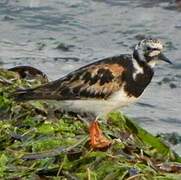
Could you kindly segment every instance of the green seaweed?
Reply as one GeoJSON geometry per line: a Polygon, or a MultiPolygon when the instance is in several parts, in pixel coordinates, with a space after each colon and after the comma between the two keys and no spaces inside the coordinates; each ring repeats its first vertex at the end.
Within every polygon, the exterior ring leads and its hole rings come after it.
{"type": "Polygon", "coordinates": [[[15,102],[12,97],[12,93],[18,88],[38,86],[41,82],[36,79],[32,81],[21,79],[16,73],[1,69],[0,74],[0,179],[39,179],[43,178],[56,179],[87,179],[92,180],[139,179],[154,179],[158,180],[165,179],[170,179],[174,180],[181,179],[181,159],[160,137],[156,137],[137,125],[135,121],[118,112],[110,113],[106,121],[101,121],[100,125],[107,137],[113,141],[112,145],[107,149],[101,151],[91,149],[88,137],[88,127],[82,120],[76,117],[71,117],[64,114],[58,113],[52,110],[52,106],[43,101],[21,102],[15,102]]]}

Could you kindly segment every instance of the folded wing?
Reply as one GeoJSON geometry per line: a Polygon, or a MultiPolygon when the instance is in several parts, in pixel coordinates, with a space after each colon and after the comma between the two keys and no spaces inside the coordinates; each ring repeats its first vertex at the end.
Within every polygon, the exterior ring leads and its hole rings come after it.
{"type": "Polygon", "coordinates": [[[33,89],[17,90],[14,95],[16,100],[26,100],[41,99],[64,100],[70,100],[96,98],[102,98],[106,99],[113,93],[117,91],[121,88],[122,84],[123,76],[126,69],[119,63],[111,59],[110,61],[106,60],[91,64],[75,71],[62,78],[44,85],[38,87],[33,89]]]}

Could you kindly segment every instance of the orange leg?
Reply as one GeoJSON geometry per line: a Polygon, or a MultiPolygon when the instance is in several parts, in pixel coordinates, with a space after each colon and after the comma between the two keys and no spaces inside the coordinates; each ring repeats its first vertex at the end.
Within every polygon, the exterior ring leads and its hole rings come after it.
{"type": "Polygon", "coordinates": [[[107,147],[110,146],[111,142],[112,141],[110,141],[104,136],[103,135],[101,129],[100,130],[99,125],[97,121],[92,121],[94,122],[91,122],[89,130],[90,136],[90,144],[93,149],[102,149],[107,147]]]}

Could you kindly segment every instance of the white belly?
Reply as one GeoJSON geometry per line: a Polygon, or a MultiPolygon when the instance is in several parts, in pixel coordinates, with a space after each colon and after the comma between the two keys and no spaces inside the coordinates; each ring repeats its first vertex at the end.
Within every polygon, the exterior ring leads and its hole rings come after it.
{"type": "Polygon", "coordinates": [[[133,97],[129,97],[124,91],[120,90],[112,95],[109,99],[106,100],[102,99],[96,99],[78,100],[73,100],[59,101],[55,101],[55,104],[56,108],[60,108],[65,110],[66,111],[81,112],[86,112],[96,114],[94,115],[99,116],[104,115],[112,111],[128,105],[129,104],[136,101],[137,98],[133,97]]]}

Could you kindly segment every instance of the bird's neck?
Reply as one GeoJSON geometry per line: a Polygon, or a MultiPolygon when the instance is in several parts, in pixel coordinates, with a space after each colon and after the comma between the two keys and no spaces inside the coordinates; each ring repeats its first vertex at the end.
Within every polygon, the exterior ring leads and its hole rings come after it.
{"type": "Polygon", "coordinates": [[[154,68],[154,67],[156,63],[156,61],[150,57],[146,57],[141,51],[140,53],[138,49],[135,49],[133,53],[133,63],[135,66],[135,67],[140,69],[141,68],[146,68],[151,67],[149,68],[154,68]]]}
{"type": "Polygon", "coordinates": [[[129,96],[139,97],[143,92],[144,90],[150,82],[152,78],[154,73],[152,68],[144,61],[142,61],[140,60],[138,55],[133,53],[132,60],[133,69],[129,76],[128,81],[125,88],[128,93],[129,96]]]}
{"type": "Polygon", "coordinates": [[[146,61],[145,57],[142,52],[141,54],[138,49],[135,49],[133,52],[133,61],[137,61],[136,62],[140,67],[144,66],[144,65],[146,61]]]}
{"type": "Polygon", "coordinates": [[[138,83],[138,84],[142,84],[142,83],[146,85],[151,79],[153,75],[153,67],[155,63],[150,63],[152,62],[151,60],[149,65],[149,62],[148,64],[145,58],[145,60],[141,59],[144,57],[141,57],[138,51],[134,51],[132,59],[133,67],[134,70],[133,71],[132,77],[134,81],[138,83]],[[140,79],[141,76],[141,81],[140,79]]]}
{"type": "Polygon", "coordinates": [[[136,76],[139,74],[144,74],[144,69],[145,65],[144,61],[143,61],[141,56],[137,50],[134,50],[132,59],[134,71],[133,75],[133,79],[136,79],[136,76]]]}

